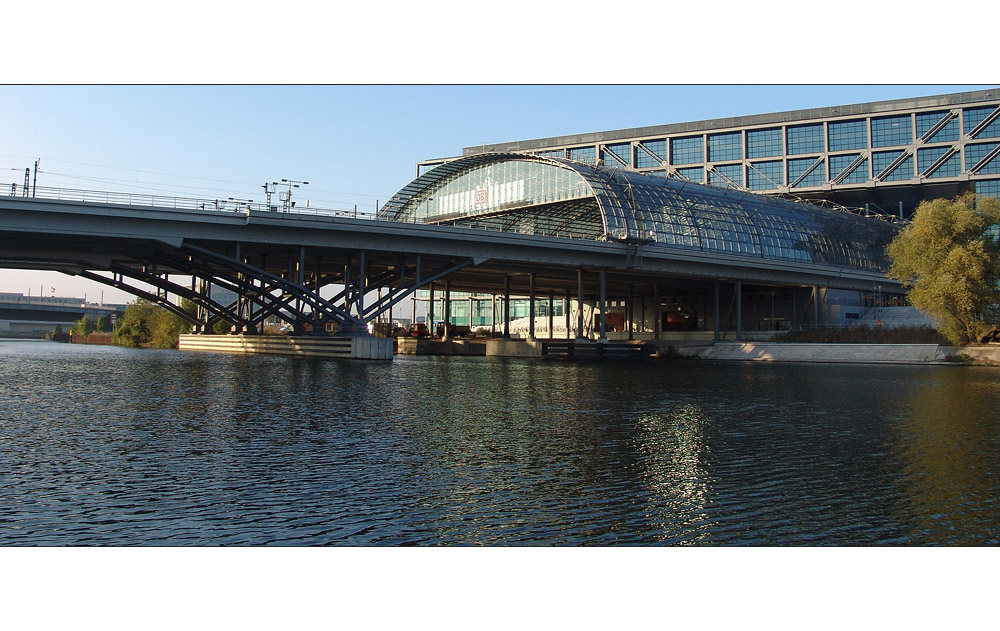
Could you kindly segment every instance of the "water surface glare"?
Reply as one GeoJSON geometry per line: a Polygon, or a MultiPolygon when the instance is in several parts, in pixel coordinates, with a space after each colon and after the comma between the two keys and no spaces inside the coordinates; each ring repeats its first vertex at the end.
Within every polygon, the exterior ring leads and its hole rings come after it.
{"type": "Polygon", "coordinates": [[[690,362],[574,363],[476,358],[399,357],[392,362],[321,361],[0,340],[0,545],[470,545],[581,544],[818,545],[927,544],[995,545],[1000,541],[1000,370],[987,368],[690,362]]]}

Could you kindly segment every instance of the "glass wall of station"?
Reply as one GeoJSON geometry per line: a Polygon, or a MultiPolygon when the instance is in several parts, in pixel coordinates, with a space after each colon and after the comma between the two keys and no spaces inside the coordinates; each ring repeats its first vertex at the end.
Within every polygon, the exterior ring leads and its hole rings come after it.
{"type": "Polygon", "coordinates": [[[883,182],[934,181],[968,175],[975,177],[979,194],[990,194],[998,180],[980,177],[1000,173],[1000,107],[996,103],[871,116],[848,117],[653,138],[637,138],[627,141],[540,150],[537,154],[606,164],[722,187],[742,188],[762,192],[790,191],[866,184],[873,181],[883,182]]]}
{"type": "MultiPolygon", "coordinates": [[[[502,295],[494,296],[490,294],[459,292],[451,291],[450,323],[455,326],[465,326],[476,328],[502,326],[504,315],[504,299],[502,295]]],[[[432,312],[434,323],[443,323],[445,316],[445,306],[444,293],[441,288],[435,288],[433,304],[430,299],[430,291],[425,289],[416,291],[417,312],[427,314],[428,319],[432,312]]],[[[526,298],[512,298],[510,302],[510,318],[513,320],[530,317],[530,300],[526,298]]],[[[535,317],[549,317],[549,294],[537,294],[535,301],[535,317]]],[[[556,318],[564,317],[566,307],[565,296],[555,296],[552,302],[551,315],[556,318]]]]}

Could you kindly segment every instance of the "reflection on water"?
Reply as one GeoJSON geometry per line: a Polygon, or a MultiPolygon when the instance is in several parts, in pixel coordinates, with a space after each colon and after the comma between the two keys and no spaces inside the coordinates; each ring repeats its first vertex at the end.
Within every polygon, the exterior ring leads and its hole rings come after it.
{"type": "Polygon", "coordinates": [[[647,544],[751,545],[996,544],[1000,539],[998,482],[1000,371],[972,367],[832,366],[667,362],[634,364],[537,362],[499,359],[402,357],[391,363],[331,362],[0,341],[0,544],[302,545],[647,544]]]}

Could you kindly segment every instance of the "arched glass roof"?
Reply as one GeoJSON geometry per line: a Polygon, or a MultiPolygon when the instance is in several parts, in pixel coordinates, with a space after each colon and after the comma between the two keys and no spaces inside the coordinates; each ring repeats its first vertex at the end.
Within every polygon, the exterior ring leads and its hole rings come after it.
{"type": "Polygon", "coordinates": [[[460,158],[437,167],[412,181],[378,211],[381,220],[462,226],[510,232],[639,243],[676,249],[723,253],[835,265],[881,271],[888,269],[885,247],[896,234],[897,227],[885,221],[827,209],[802,202],[686,182],[556,158],[506,153],[488,153],[460,158]]]}

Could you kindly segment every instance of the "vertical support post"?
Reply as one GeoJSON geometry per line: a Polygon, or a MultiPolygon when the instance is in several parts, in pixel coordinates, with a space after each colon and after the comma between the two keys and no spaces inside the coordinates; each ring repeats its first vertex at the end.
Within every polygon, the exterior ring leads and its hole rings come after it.
{"type": "Polygon", "coordinates": [[[720,314],[720,290],[719,281],[714,281],[714,308],[713,312],[714,326],[714,341],[720,341],[720,323],[721,319],[720,314]]]}
{"type": "Polygon", "coordinates": [[[818,329],[819,323],[819,295],[818,286],[813,286],[814,318],[814,324],[818,329]]]}
{"type": "Polygon", "coordinates": [[[344,266],[344,293],[345,297],[344,301],[345,305],[345,311],[350,315],[354,301],[354,291],[352,285],[351,260],[349,255],[344,266]]]}
{"type": "Polygon", "coordinates": [[[606,270],[601,267],[600,274],[600,286],[599,290],[600,296],[600,309],[601,313],[600,334],[600,340],[605,341],[607,340],[606,333],[606,315],[607,311],[606,292],[606,270]]]}
{"type": "Polygon", "coordinates": [[[736,339],[739,343],[743,340],[742,335],[743,324],[742,323],[742,279],[736,279],[736,290],[737,324],[736,339]]]}
{"type": "Polygon", "coordinates": [[[429,289],[428,312],[427,318],[428,322],[427,324],[429,333],[429,337],[433,338],[435,335],[434,302],[434,283],[431,281],[429,289]]]}
{"type": "MultiPolygon", "coordinates": [[[[319,298],[320,290],[320,269],[321,261],[320,257],[317,257],[315,262],[313,284],[315,293],[319,298]]],[[[320,313],[318,305],[313,310],[313,332],[318,335],[321,330],[320,313]]]]}
{"type": "Polygon", "coordinates": [[[495,336],[496,328],[497,311],[496,298],[496,294],[492,294],[491,325],[491,338],[495,336]]]}
{"type": "Polygon", "coordinates": [[[566,291],[566,296],[564,299],[564,312],[565,322],[566,338],[567,340],[572,339],[571,330],[571,307],[572,303],[571,296],[571,292],[568,288],[566,291]]]}
{"type": "Polygon", "coordinates": [[[658,341],[660,338],[661,316],[661,301],[659,289],[659,285],[654,283],[653,313],[652,311],[653,323],[654,340],[658,341]]]}
{"type": "Polygon", "coordinates": [[[358,317],[359,319],[363,318],[364,310],[364,300],[367,289],[367,282],[368,278],[366,260],[366,253],[363,249],[360,254],[359,269],[359,276],[358,280],[359,288],[359,294],[357,303],[358,317]]]}
{"type": "Polygon", "coordinates": [[[577,320],[577,338],[583,338],[584,315],[583,314],[583,303],[584,299],[583,292],[583,272],[582,268],[578,268],[578,281],[577,304],[578,309],[577,320]]]}
{"type": "Polygon", "coordinates": [[[634,286],[630,284],[626,308],[628,337],[629,341],[634,339],[633,321],[634,311],[634,286]]]}
{"type": "MultiPolygon", "coordinates": [[[[421,271],[421,256],[417,255],[416,259],[414,283],[414,289],[411,294],[411,326],[417,323],[417,311],[416,304],[417,287],[420,287],[421,271]]],[[[401,286],[403,284],[401,280],[401,286]]]]}
{"type": "Polygon", "coordinates": [[[504,311],[503,339],[510,339],[510,275],[504,275],[504,303],[503,307],[504,311]]]}
{"type": "Polygon", "coordinates": [[[445,289],[444,310],[443,341],[449,341],[451,334],[451,303],[450,280],[445,280],[445,289]]]}
{"type": "Polygon", "coordinates": [[[530,272],[529,277],[529,340],[535,340],[535,274],[530,272]]]}
{"type": "Polygon", "coordinates": [[[554,291],[550,290],[549,294],[548,309],[548,338],[553,340],[554,334],[553,328],[554,326],[554,291]]]}

